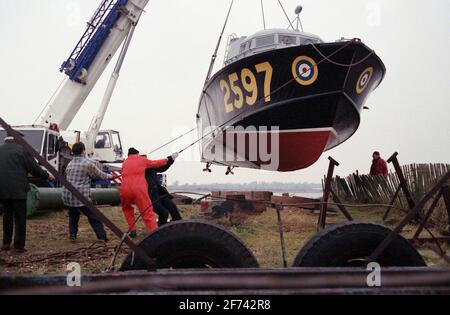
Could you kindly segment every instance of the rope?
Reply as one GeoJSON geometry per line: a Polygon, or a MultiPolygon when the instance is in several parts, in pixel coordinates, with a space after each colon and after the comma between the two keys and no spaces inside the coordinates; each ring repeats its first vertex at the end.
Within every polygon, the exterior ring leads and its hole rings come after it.
{"type": "MultiPolygon", "coordinates": [[[[323,54],[316,46],[313,42],[312,44],[312,46],[321,57],[332,64],[343,67],[352,67],[357,66],[365,61],[372,56],[375,52],[374,50],[370,50],[372,51],[366,56],[360,60],[356,62],[348,64],[345,64],[337,62],[332,60],[328,57],[323,54]]],[[[352,41],[356,41],[354,38],[352,41]]]]}
{"type": "Polygon", "coordinates": [[[266,30],[266,26],[265,15],[264,5],[263,0],[261,0],[261,6],[262,14],[263,24],[264,30],[266,30]]]}
{"type": "Polygon", "coordinates": [[[52,253],[52,254],[39,258],[31,260],[25,261],[7,262],[6,265],[11,267],[29,264],[40,263],[46,263],[50,265],[59,265],[63,261],[72,260],[76,260],[79,262],[86,262],[106,258],[110,256],[109,252],[115,248],[112,246],[108,246],[103,242],[97,241],[86,247],[82,247],[72,250],[63,252],[61,251],[52,253]]]}
{"type": "Polygon", "coordinates": [[[281,0],[278,0],[278,2],[280,5],[290,25],[290,27],[294,30],[293,24],[292,23],[282,3],[281,4],[281,0]]]}
{"type": "Polygon", "coordinates": [[[210,65],[205,82],[204,87],[205,88],[210,79],[215,63],[217,56],[218,51],[220,47],[221,42],[229,19],[234,2],[234,0],[232,0],[229,8],[228,13],[221,32],[218,41],[213,55],[211,61],[210,65]]]}
{"type": "Polygon", "coordinates": [[[194,128],[183,134],[162,145],[159,147],[148,153],[150,156],[153,152],[154,153],[167,146],[180,139],[193,132],[198,128],[196,127],[194,127],[194,128]]]}

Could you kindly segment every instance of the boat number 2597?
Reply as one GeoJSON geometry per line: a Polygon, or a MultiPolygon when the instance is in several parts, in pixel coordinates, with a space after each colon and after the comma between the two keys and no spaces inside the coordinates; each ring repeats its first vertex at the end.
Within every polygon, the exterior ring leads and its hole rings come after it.
{"type": "Polygon", "coordinates": [[[254,66],[254,69],[243,68],[240,72],[231,73],[226,80],[220,80],[220,87],[224,95],[224,100],[226,112],[229,113],[237,109],[241,109],[244,105],[253,106],[258,100],[263,98],[266,103],[271,101],[271,85],[273,72],[273,68],[269,62],[264,62],[254,66]],[[257,76],[264,76],[264,88],[263,95],[258,89],[258,83],[257,76]]]}

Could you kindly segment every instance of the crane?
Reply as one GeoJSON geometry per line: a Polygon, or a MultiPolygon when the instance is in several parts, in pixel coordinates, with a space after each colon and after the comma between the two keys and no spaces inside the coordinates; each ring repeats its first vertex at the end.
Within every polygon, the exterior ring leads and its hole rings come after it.
{"type": "MultiPolygon", "coordinates": [[[[86,142],[88,155],[99,162],[114,163],[123,161],[123,152],[119,132],[112,130],[99,130],[106,113],[137,24],[149,0],[102,0],[92,17],[87,24],[87,28],[68,58],[61,64],[60,71],[67,76],[50,103],[45,109],[35,125],[29,126],[15,126],[24,136],[29,143],[57,169],[61,166],[59,147],[62,132],[67,131],[69,127],[94,87],[121,46],[120,54],[97,113],[93,118],[88,130],[84,133],[76,132],[78,141],[82,140],[86,142]]],[[[1,133],[5,131],[0,131],[0,138],[3,139],[1,133]]]]}

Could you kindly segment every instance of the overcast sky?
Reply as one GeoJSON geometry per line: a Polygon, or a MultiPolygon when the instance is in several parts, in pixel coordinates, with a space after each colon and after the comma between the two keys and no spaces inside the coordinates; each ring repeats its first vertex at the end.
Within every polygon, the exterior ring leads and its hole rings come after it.
{"type": "MultiPolygon", "coordinates": [[[[337,170],[338,175],[346,175],[356,170],[367,172],[370,166],[372,152],[379,149],[386,158],[395,151],[399,151],[401,163],[450,162],[450,0],[413,1],[409,0],[302,0],[283,0],[284,5],[293,19],[295,6],[301,3],[304,7],[302,18],[305,31],[316,34],[326,41],[357,37],[376,51],[386,65],[387,75],[383,83],[370,97],[367,104],[371,110],[363,112],[361,127],[350,140],[337,148],[325,153],[317,163],[308,169],[289,173],[277,173],[238,169],[235,176],[225,176],[225,168],[214,167],[212,174],[202,173],[203,165],[198,162],[198,148],[185,154],[169,173],[169,182],[193,183],[271,181],[300,181],[319,182],[327,169],[327,158],[330,154],[342,164],[337,170]]],[[[102,128],[120,130],[125,147],[134,146],[144,152],[148,152],[194,126],[199,97],[213,51],[229,5],[229,0],[150,0],[146,13],[140,22],[102,128]]],[[[32,124],[63,77],[58,71],[62,61],[66,59],[85,30],[85,25],[99,4],[100,0],[0,0],[0,67],[0,115],[11,124],[32,124]]],[[[236,0],[226,32],[224,45],[229,34],[250,35],[263,28],[259,0],[236,0]]],[[[71,129],[86,130],[100,103],[111,69],[108,69],[71,125],[71,129]]],[[[266,21],[268,27],[287,27],[287,22],[276,0],[265,0],[266,21]]],[[[189,138],[155,154],[153,158],[163,157],[181,148],[194,139],[189,138]]],[[[222,44],[216,69],[222,66],[224,48],[222,44]]]]}

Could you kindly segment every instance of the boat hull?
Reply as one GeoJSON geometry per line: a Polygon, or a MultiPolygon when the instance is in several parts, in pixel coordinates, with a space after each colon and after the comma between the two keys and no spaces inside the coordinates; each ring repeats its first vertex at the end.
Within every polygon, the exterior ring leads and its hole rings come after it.
{"type": "Polygon", "coordinates": [[[264,169],[276,171],[293,171],[306,168],[315,163],[325,151],[332,149],[349,139],[359,127],[361,111],[370,93],[378,87],[385,75],[385,68],[380,58],[361,42],[339,42],[335,43],[292,47],[270,51],[242,59],[220,70],[210,81],[201,97],[197,119],[199,131],[202,136],[202,161],[222,165],[264,169]]]}

